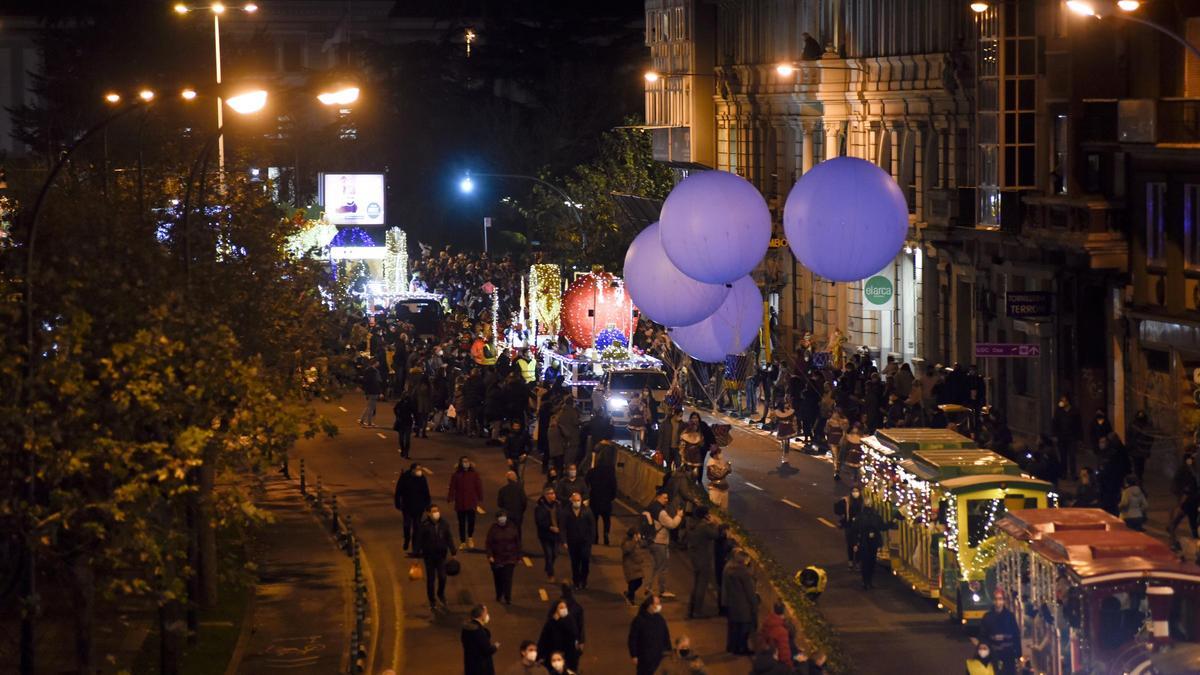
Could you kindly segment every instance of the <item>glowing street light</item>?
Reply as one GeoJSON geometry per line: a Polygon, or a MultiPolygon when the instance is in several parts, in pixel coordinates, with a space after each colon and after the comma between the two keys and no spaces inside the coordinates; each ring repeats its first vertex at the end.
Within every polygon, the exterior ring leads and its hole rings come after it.
{"type": "Polygon", "coordinates": [[[110,104],[116,104],[120,102],[121,98],[120,94],[114,92],[110,92],[104,96],[104,100],[110,104]]]}
{"type": "Polygon", "coordinates": [[[796,72],[795,66],[789,63],[782,63],[777,65],[775,69],[778,75],[782,77],[788,77],[792,75],[796,72]]]}
{"type": "Polygon", "coordinates": [[[190,10],[188,6],[182,3],[178,3],[174,5],[174,11],[179,14],[187,14],[190,10]]]}
{"type": "Polygon", "coordinates": [[[460,179],[459,187],[460,191],[466,194],[472,193],[475,187],[474,183],[469,174],[460,179]]]}
{"type": "Polygon", "coordinates": [[[651,70],[644,73],[644,79],[649,83],[655,83],[660,79],[660,75],[655,71],[651,70]]]}
{"type": "Polygon", "coordinates": [[[258,10],[258,6],[253,3],[246,3],[242,9],[247,13],[253,13],[258,10]]]}
{"type": "Polygon", "coordinates": [[[355,86],[348,86],[336,91],[324,92],[320,93],[317,97],[319,102],[325,105],[337,105],[344,106],[349,105],[358,100],[360,92],[359,88],[355,86]]]}
{"type": "Polygon", "coordinates": [[[1118,0],[1117,5],[1120,10],[1128,12],[1136,11],[1140,6],[1140,0],[1118,0]]]}
{"type": "Polygon", "coordinates": [[[987,2],[977,1],[978,2],[973,2],[969,5],[970,9],[976,13],[982,13],[987,11],[991,7],[987,2]]]}
{"type": "Polygon", "coordinates": [[[147,89],[143,89],[139,91],[138,95],[141,100],[145,102],[149,102],[153,100],[156,94],[151,90],[147,89]]]}
{"type": "Polygon", "coordinates": [[[181,97],[185,100],[193,100],[198,96],[197,92],[193,89],[189,88],[186,88],[181,91],[181,97]]]}
{"type": "Polygon", "coordinates": [[[230,97],[225,101],[231,109],[240,114],[251,114],[260,111],[265,105],[269,94],[264,90],[253,90],[230,97]]]}
{"type": "Polygon", "coordinates": [[[214,2],[210,7],[211,11],[215,14],[222,14],[226,11],[226,6],[222,3],[218,2],[214,2]]]}
{"type": "Polygon", "coordinates": [[[1083,16],[1096,16],[1096,11],[1094,5],[1086,0],[1068,0],[1066,4],[1071,11],[1083,16]]]}
{"type": "Polygon", "coordinates": [[[1098,19],[1110,17],[1144,25],[1153,29],[1170,38],[1186,49],[1194,56],[1200,59],[1200,48],[1192,44],[1182,35],[1168,27],[1149,19],[1132,14],[1142,4],[1137,0],[1119,0],[1114,3],[1110,0],[1068,0],[1066,4],[1071,11],[1082,16],[1090,16],[1098,19]]]}

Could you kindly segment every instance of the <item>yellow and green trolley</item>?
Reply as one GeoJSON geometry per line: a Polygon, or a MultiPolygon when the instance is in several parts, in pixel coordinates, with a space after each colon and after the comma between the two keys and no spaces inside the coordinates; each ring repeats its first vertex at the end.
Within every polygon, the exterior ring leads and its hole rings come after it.
{"type": "Polygon", "coordinates": [[[991,563],[990,545],[996,532],[996,522],[1010,510],[1055,507],[1057,498],[1050,483],[1023,474],[1017,464],[996,453],[976,447],[970,438],[945,429],[896,428],[880,430],[862,441],[862,476],[864,498],[892,527],[885,550],[894,574],[904,579],[918,594],[935,599],[964,623],[979,619],[990,606],[991,596],[986,570],[991,563]]]}

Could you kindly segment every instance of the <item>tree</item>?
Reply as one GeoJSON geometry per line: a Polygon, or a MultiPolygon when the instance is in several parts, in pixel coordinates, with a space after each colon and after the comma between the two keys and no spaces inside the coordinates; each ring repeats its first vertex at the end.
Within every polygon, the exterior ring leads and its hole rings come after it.
{"type": "Polygon", "coordinates": [[[535,190],[532,204],[522,211],[530,223],[530,239],[540,241],[550,260],[566,266],[578,265],[584,268],[597,263],[612,271],[621,270],[626,249],[638,232],[634,226],[621,217],[615,199],[615,195],[632,195],[654,199],[664,199],[674,184],[670,168],[653,160],[650,139],[644,132],[633,129],[618,129],[604,133],[597,158],[576,168],[563,179],[566,193],[577,203],[582,205],[582,228],[562,203],[563,199],[553,192],[540,187],[535,190]]]}

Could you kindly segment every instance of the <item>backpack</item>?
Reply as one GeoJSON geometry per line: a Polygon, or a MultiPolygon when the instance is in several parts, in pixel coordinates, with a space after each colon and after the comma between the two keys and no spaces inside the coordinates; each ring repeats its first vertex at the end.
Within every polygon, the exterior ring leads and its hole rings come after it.
{"type": "Polygon", "coordinates": [[[642,540],[643,546],[649,546],[654,540],[657,534],[658,526],[650,509],[646,509],[641,514],[642,518],[639,521],[638,527],[642,540]]]}

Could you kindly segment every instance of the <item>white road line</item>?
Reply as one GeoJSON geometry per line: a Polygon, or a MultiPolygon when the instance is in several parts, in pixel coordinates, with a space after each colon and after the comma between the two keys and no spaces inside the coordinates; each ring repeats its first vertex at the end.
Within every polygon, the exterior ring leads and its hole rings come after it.
{"type": "Polygon", "coordinates": [[[763,488],[751,482],[747,481],[742,481],[745,485],[757,490],[762,491],[763,491],[763,488]]]}
{"type": "Polygon", "coordinates": [[[837,529],[837,526],[833,523],[826,519],[818,516],[817,520],[821,523],[831,528],[837,529]]]}
{"type": "Polygon", "coordinates": [[[345,408],[346,407],[341,406],[338,406],[338,409],[344,413],[349,411],[345,408]]]}
{"type": "Polygon", "coordinates": [[[544,588],[538,588],[538,594],[540,598],[543,602],[548,602],[548,594],[544,588]]]}
{"type": "Polygon", "coordinates": [[[533,565],[531,560],[528,556],[524,556],[522,559],[526,567],[532,567],[533,565]]]}
{"type": "Polygon", "coordinates": [[[788,499],[785,498],[780,501],[794,508],[798,509],[802,509],[803,508],[799,505],[793,502],[788,499]]]}
{"type": "Polygon", "coordinates": [[[385,439],[385,441],[387,437],[383,433],[379,432],[376,433],[376,435],[381,439],[385,439]]]}

